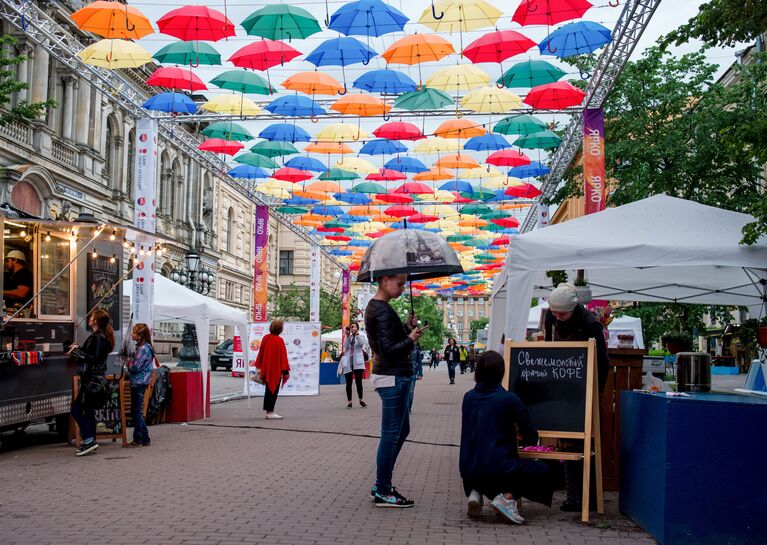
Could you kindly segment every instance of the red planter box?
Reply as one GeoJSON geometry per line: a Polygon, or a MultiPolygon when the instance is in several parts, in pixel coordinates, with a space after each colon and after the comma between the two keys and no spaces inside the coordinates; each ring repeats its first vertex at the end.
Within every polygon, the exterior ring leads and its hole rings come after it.
{"type": "MultiPolygon", "coordinates": [[[[170,373],[170,381],[172,389],[172,400],[166,414],[166,422],[186,422],[203,419],[202,386],[202,371],[177,370],[173,369],[170,373]]],[[[205,415],[210,416],[210,373],[207,373],[207,387],[205,407],[205,415]]]]}

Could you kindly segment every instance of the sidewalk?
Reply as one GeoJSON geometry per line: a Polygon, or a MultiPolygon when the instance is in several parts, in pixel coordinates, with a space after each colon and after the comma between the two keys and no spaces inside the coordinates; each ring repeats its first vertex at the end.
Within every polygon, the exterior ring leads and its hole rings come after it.
{"type": "Polygon", "coordinates": [[[458,445],[460,438],[460,404],[463,393],[473,386],[471,375],[458,375],[455,386],[448,385],[446,369],[425,370],[425,379],[418,382],[411,423],[413,431],[399,459],[394,476],[395,485],[417,502],[412,510],[375,509],[368,496],[373,480],[381,403],[366,382],[367,410],[357,406],[348,411],[342,386],[323,386],[319,397],[278,398],[277,411],[286,418],[280,421],[264,421],[260,398],[253,398],[250,410],[245,399],[212,406],[212,418],[187,425],[169,424],[149,428],[153,443],[150,448],[126,449],[104,443],[93,457],[75,458],[73,446],[46,445],[0,454],[0,541],[4,544],[220,544],[243,543],[288,544],[484,544],[655,544],[651,538],[617,512],[617,495],[607,494],[606,515],[593,517],[591,524],[581,524],[577,515],[560,513],[561,492],[555,498],[556,506],[552,510],[525,502],[523,512],[529,523],[521,527],[504,524],[487,506],[482,520],[468,520],[458,469],[458,445]]]}

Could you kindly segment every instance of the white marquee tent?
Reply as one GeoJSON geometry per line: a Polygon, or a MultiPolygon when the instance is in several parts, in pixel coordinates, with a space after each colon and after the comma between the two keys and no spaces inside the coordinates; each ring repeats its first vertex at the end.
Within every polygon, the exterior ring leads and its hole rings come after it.
{"type": "Polygon", "coordinates": [[[740,245],[743,225],[755,220],[750,216],[663,195],[659,195],[521,235],[512,237],[505,267],[495,278],[490,325],[490,346],[499,346],[502,335],[509,340],[524,340],[531,297],[546,297],[553,287],[545,272],[551,270],[565,270],[572,280],[577,269],[583,269],[594,299],[734,305],[746,305],[755,316],[764,315],[767,289],[767,241],[763,237],[756,245],[740,245]]]}

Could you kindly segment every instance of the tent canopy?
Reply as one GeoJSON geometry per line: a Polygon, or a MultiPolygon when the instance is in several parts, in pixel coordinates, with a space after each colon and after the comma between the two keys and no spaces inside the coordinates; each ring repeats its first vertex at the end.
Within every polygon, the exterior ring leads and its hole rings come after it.
{"type": "MultiPolygon", "coordinates": [[[[321,343],[330,342],[340,343],[342,339],[342,329],[338,329],[321,335],[321,343]]],[[[359,334],[360,340],[364,340],[365,343],[367,343],[367,339],[366,335],[364,331],[360,331],[359,334]]]]}
{"type": "Polygon", "coordinates": [[[531,297],[546,297],[553,287],[545,272],[551,270],[565,270],[572,279],[577,269],[584,269],[594,299],[733,305],[748,306],[753,313],[763,313],[767,278],[767,241],[764,237],[756,244],[750,246],[740,245],[743,226],[755,220],[752,216],[720,209],[664,195],[660,195],[520,235],[512,237],[505,269],[496,277],[493,299],[490,346],[499,346],[502,334],[507,339],[524,340],[531,297]]]}

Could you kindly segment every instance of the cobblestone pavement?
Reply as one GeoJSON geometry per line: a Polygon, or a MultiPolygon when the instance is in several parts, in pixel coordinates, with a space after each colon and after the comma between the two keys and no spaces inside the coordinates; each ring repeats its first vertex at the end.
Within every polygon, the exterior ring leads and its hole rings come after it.
{"type": "Polygon", "coordinates": [[[187,425],[171,424],[151,427],[152,447],[131,449],[103,443],[94,456],[75,458],[73,446],[43,445],[0,454],[0,544],[177,544],[181,545],[254,543],[273,544],[496,544],[655,544],[654,540],[617,512],[617,495],[608,492],[605,515],[593,517],[591,524],[581,524],[577,516],[525,502],[522,512],[529,522],[523,526],[506,525],[486,507],[482,520],[468,520],[458,469],[458,444],[460,437],[460,403],[463,393],[472,387],[471,375],[458,375],[457,385],[449,385],[444,367],[437,370],[425,369],[426,379],[418,382],[411,423],[413,431],[398,460],[394,476],[395,485],[417,502],[412,510],[375,509],[368,496],[373,480],[380,411],[379,400],[366,382],[366,407],[347,408],[342,386],[323,386],[319,397],[278,398],[277,411],[286,418],[280,421],[264,421],[260,398],[254,398],[250,410],[245,399],[214,405],[212,418],[187,425]]]}

